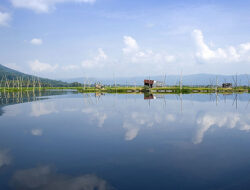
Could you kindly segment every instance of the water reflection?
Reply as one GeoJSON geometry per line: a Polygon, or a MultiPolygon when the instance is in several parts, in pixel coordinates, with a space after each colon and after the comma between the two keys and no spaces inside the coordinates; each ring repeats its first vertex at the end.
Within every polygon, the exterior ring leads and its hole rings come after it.
{"type": "Polygon", "coordinates": [[[41,97],[51,96],[60,95],[66,94],[73,93],[72,91],[67,91],[57,90],[59,91],[52,90],[49,90],[45,91],[33,91],[9,92],[0,92],[0,105],[6,105],[22,103],[35,101],[39,99],[41,99],[41,97]]]}
{"type": "Polygon", "coordinates": [[[98,127],[102,127],[104,123],[107,118],[107,114],[102,112],[102,111],[99,110],[91,107],[86,108],[82,109],[82,111],[83,113],[88,115],[89,116],[89,120],[92,121],[90,122],[97,121],[97,123],[98,127]]]}
{"type": "Polygon", "coordinates": [[[33,168],[21,170],[16,171],[11,179],[11,183],[14,189],[25,189],[54,190],[58,189],[59,190],[109,190],[113,188],[104,180],[100,178],[93,174],[88,174],[74,177],[56,173],[54,168],[45,164],[44,166],[40,166],[33,168]]]}
{"type": "Polygon", "coordinates": [[[42,136],[43,134],[43,130],[41,129],[32,129],[31,132],[32,135],[37,136],[42,136]]]}
{"type": "MultiPolygon", "coordinates": [[[[85,108],[81,111],[87,115],[90,122],[97,121],[97,126],[102,127],[106,120],[113,119],[116,117],[121,117],[122,126],[126,131],[124,138],[125,140],[130,141],[136,138],[140,130],[160,126],[169,127],[169,125],[191,125],[196,126],[194,137],[190,138],[194,144],[198,144],[202,142],[205,133],[213,126],[232,128],[236,128],[240,130],[247,131],[249,130],[249,122],[250,115],[248,114],[230,112],[226,112],[219,110],[211,112],[210,109],[211,103],[215,102],[214,107],[227,105],[233,108],[236,95],[216,95],[216,102],[212,94],[204,95],[184,95],[185,99],[183,99],[183,95],[144,94],[144,100],[151,101],[151,105],[149,109],[141,108],[146,104],[140,104],[144,102],[138,102],[135,105],[130,102],[126,102],[129,106],[124,105],[120,103],[117,112],[111,114],[107,108],[107,106],[102,103],[93,101],[94,96],[88,94],[85,98],[85,108]],[[181,103],[181,107],[175,105],[179,102],[181,103]],[[183,102],[189,105],[183,106],[183,102]],[[167,103],[169,103],[170,107],[166,107],[167,103]],[[159,108],[159,104],[165,106],[159,108]],[[224,102],[220,102],[223,97],[224,102]],[[198,105],[194,105],[195,101],[198,105]],[[209,105],[206,104],[210,101],[209,105]]],[[[249,102],[248,94],[244,94],[236,96],[242,101],[245,102],[245,110],[249,102]]],[[[112,101],[116,102],[115,97],[112,101]]],[[[98,99],[102,96],[99,94],[98,99]]]]}
{"type": "Polygon", "coordinates": [[[214,113],[205,113],[198,116],[197,121],[197,129],[195,137],[193,138],[193,142],[196,144],[201,143],[203,139],[205,133],[213,126],[231,128],[236,128],[243,131],[249,131],[250,129],[250,113],[244,114],[235,113],[229,112],[225,112],[219,113],[221,112],[216,113],[212,112],[214,113]]]}
{"type": "Polygon", "coordinates": [[[59,111],[56,108],[56,106],[54,102],[45,102],[37,101],[39,102],[35,102],[32,104],[31,105],[32,109],[31,107],[32,112],[31,110],[31,116],[40,117],[38,116],[47,115],[52,113],[56,113],[59,111]]]}
{"type": "Polygon", "coordinates": [[[237,188],[231,189],[242,189],[250,186],[250,148],[250,132],[249,94],[238,94],[237,110],[235,106],[235,95],[217,95],[217,98],[209,94],[176,95],[172,94],[163,95],[153,94],[148,97],[143,94],[76,94],[71,92],[63,93],[59,97],[56,91],[54,96],[42,94],[30,99],[35,101],[27,102],[23,95],[23,103],[12,102],[12,105],[2,105],[4,113],[0,118],[0,150],[0,189],[37,189],[41,190],[60,189],[113,189],[109,184],[120,190],[147,189],[226,189],[236,184],[237,188]],[[236,178],[234,172],[238,170],[236,178]]]}
{"type": "Polygon", "coordinates": [[[11,159],[10,154],[8,149],[0,149],[0,169],[5,166],[9,165],[11,163],[11,159]]]}
{"type": "MultiPolygon", "coordinates": [[[[38,91],[12,92],[0,92],[0,116],[4,113],[3,108],[3,107],[7,105],[18,104],[28,102],[39,101],[37,100],[45,99],[50,96],[69,94],[74,93],[71,91],[61,91],[49,90],[47,91],[38,91]]],[[[31,115],[33,116],[37,116],[37,117],[42,115],[51,113],[56,112],[56,111],[53,104],[54,103],[44,104],[40,102],[36,104],[32,104],[32,110],[31,115]]],[[[8,116],[15,116],[18,114],[20,114],[21,110],[14,109],[7,112],[8,116]]]]}

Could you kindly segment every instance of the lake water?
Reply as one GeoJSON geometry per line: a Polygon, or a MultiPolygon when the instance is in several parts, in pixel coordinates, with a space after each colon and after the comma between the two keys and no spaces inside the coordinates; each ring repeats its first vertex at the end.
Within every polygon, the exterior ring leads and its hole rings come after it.
{"type": "Polygon", "coordinates": [[[34,95],[30,94],[1,94],[0,105],[0,190],[14,189],[57,190],[105,190],[110,189],[129,190],[202,189],[250,189],[250,112],[249,94],[231,95],[200,94],[184,95],[172,95],[114,94],[82,94],[74,92],[53,91],[34,95]]]}

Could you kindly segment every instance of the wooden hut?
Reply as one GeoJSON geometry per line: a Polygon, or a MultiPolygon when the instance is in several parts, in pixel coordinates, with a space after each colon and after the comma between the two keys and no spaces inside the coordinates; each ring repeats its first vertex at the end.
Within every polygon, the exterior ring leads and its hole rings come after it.
{"type": "Polygon", "coordinates": [[[149,86],[147,87],[152,88],[154,83],[154,80],[149,80],[145,79],[144,82],[144,86],[149,86]]]}

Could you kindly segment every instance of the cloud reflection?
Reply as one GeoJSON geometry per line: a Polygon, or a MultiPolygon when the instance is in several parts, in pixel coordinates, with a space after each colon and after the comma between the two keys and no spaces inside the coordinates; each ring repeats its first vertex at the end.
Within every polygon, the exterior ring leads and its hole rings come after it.
{"type": "Polygon", "coordinates": [[[31,132],[32,135],[37,136],[42,136],[43,134],[43,130],[41,129],[32,129],[31,132]]]}
{"type": "Polygon", "coordinates": [[[55,106],[55,103],[53,102],[33,102],[31,105],[31,116],[40,117],[38,116],[47,115],[53,113],[57,113],[58,111],[55,106]]]}
{"type": "Polygon", "coordinates": [[[89,115],[90,116],[90,120],[93,121],[97,121],[98,123],[98,127],[102,127],[104,123],[107,118],[107,114],[106,113],[102,113],[102,112],[96,109],[92,108],[84,108],[86,109],[82,109],[82,112],[89,115]]]}
{"type": "Polygon", "coordinates": [[[46,190],[107,190],[112,189],[110,185],[104,180],[100,178],[95,175],[90,174],[74,177],[68,176],[61,174],[55,173],[51,167],[46,165],[44,166],[40,166],[35,168],[20,170],[15,172],[12,178],[11,183],[15,190],[16,189],[23,189],[46,190]]]}
{"type": "Polygon", "coordinates": [[[0,151],[0,168],[6,165],[9,165],[11,162],[11,158],[9,154],[9,150],[3,149],[1,150],[0,151]]]}
{"type": "Polygon", "coordinates": [[[240,130],[247,131],[249,131],[250,130],[250,126],[248,121],[244,119],[244,117],[249,118],[250,118],[250,114],[246,115],[241,114],[237,113],[232,113],[228,112],[230,113],[207,113],[200,116],[197,119],[198,128],[195,135],[193,139],[193,143],[196,144],[198,144],[202,142],[203,140],[204,134],[208,131],[210,127],[215,126],[219,127],[236,128],[240,130]]]}
{"type": "Polygon", "coordinates": [[[160,115],[159,113],[145,112],[131,112],[133,113],[126,115],[123,124],[123,128],[126,129],[125,140],[129,140],[128,141],[132,140],[137,137],[138,134],[141,128],[148,128],[152,127],[156,124],[160,124],[164,122],[162,121],[167,121],[171,122],[175,120],[175,116],[170,114],[169,114],[164,117],[164,115],[160,115]]]}

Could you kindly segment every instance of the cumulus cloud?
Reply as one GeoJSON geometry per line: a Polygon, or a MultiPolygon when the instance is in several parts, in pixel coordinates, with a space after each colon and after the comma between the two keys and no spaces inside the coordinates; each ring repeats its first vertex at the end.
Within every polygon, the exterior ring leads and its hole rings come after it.
{"type": "Polygon", "coordinates": [[[0,168],[6,165],[9,165],[11,162],[11,158],[9,154],[9,151],[4,149],[2,150],[0,150],[0,168]]]}
{"type": "MultiPolygon", "coordinates": [[[[243,119],[243,115],[238,113],[234,113],[228,112],[230,113],[207,113],[198,117],[197,120],[198,128],[195,135],[193,139],[193,143],[196,144],[198,144],[202,142],[204,135],[212,126],[232,128],[236,128],[240,130],[246,131],[250,131],[250,126],[248,121],[243,119]]],[[[246,118],[249,118],[249,115],[247,115],[246,118]]]]}
{"type": "Polygon", "coordinates": [[[164,64],[172,62],[174,62],[176,59],[174,55],[170,55],[166,53],[156,53],[149,49],[145,50],[144,50],[139,46],[137,42],[133,37],[129,36],[125,36],[124,35],[123,40],[125,46],[122,50],[125,57],[129,59],[129,61],[133,62],[134,63],[142,63],[153,64],[157,63],[161,68],[162,64],[164,64]]]}
{"type": "Polygon", "coordinates": [[[205,42],[203,34],[201,30],[195,29],[193,32],[193,36],[196,44],[197,50],[195,55],[197,59],[201,62],[226,62],[224,63],[230,62],[249,61],[250,61],[250,55],[249,57],[250,47],[250,43],[243,43],[236,47],[234,46],[230,46],[226,48],[221,48],[213,49],[205,42]]]}
{"type": "Polygon", "coordinates": [[[29,65],[32,71],[35,72],[51,72],[58,68],[58,65],[51,65],[47,63],[43,63],[38,60],[37,60],[30,62],[29,65]]]}
{"type": "Polygon", "coordinates": [[[38,38],[33,38],[30,42],[31,44],[36,45],[41,45],[43,43],[42,39],[38,38]]]}
{"type": "Polygon", "coordinates": [[[7,26],[9,22],[11,19],[11,15],[9,13],[1,12],[0,13],[0,26],[7,26]]]}
{"type": "Polygon", "coordinates": [[[123,52],[126,53],[130,53],[136,51],[138,51],[139,47],[135,39],[129,36],[124,36],[123,39],[124,43],[126,47],[124,49],[123,47],[123,52]]]}
{"type": "Polygon", "coordinates": [[[13,6],[17,8],[24,8],[29,9],[38,13],[46,13],[50,11],[51,9],[55,9],[55,4],[60,3],[68,2],[83,3],[93,3],[96,1],[94,0],[10,0],[13,6]]]}
{"type": "Polygon", "coordinates": [[[99,68],[104,66],[105,62],[106,61],[108,57],[105,53],[102,48],[99,48],[98,51],[97,55],[91,59],[83,61],[81,65],[84,68],[94,68],[99,67],[99,68]]]}
{"type": "Polygon", "coordinates": [[[31,132],[32,135],[37,136],[42,136],[43,134],[43,130],[41,129],[32,129],[31,132]]]}
{"type": "Polygon", "coordinates": [[[16,189],[23,189],[56,190],[54,189],[67,190],[71,189],[78,190],[108,190],[113,188],[104,180],[94,175],[89,174],[73,177],[55,173],[51,167],[44,165],[46,166],[41,166],[34,168],[16,171],[13,176],[11,180],[11,183],[15,190],[16,189]]]}

